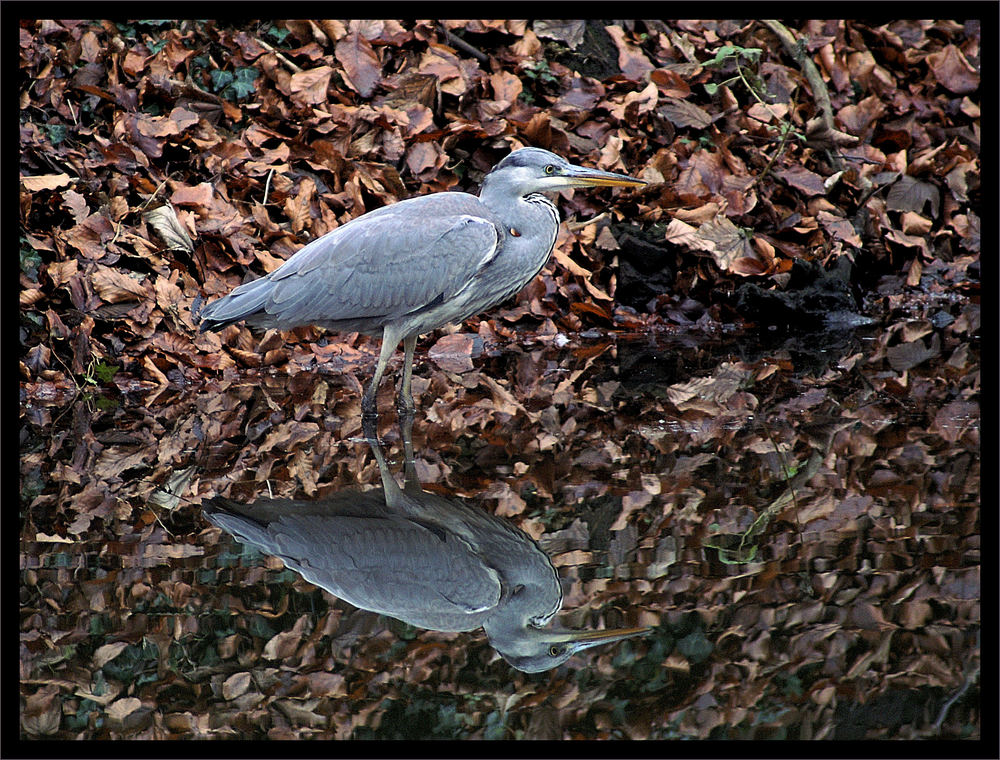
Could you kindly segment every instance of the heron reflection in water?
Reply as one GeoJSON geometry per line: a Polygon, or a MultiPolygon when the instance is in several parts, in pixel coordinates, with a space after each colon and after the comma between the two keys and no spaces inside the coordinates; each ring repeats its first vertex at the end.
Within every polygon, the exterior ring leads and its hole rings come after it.
{"type": "Polygon", "coordinates": [[[405,486],[400,488],[388,468],[376,436],[367,435],[381,473],[382,488],[360,493],[347,491],[319,501],[263,500],[244,505],[221,497],[212,498],[203,508],[207,519],[242,542],[277,557],[304,578],[357,607],[389,616],[420,628],[458,632],[483,628],[491,644],[511,666],[529,673],[554,668],[583,649],[640,635],[648,628],[584,631],[546,627],[562,606],[562,593],[557,572],[545,552],[522,530],[475,507],[423,491],[416,476],[412,447],[404,424],[405,486]]]}

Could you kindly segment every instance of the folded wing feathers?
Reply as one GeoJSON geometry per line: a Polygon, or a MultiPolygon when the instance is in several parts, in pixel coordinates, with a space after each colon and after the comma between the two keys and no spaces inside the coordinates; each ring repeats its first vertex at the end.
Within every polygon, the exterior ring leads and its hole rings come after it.
{"type": "Polygon", "coordinates": [[[202,312],[203,329],[215,329],[242,319],[265,326],[289,327],[316,322],[371,318],[391,319],[423,307],[437,299],[448,300],[500,251],[501,231],[475,197],[456,193],[444,193],[412,199],[378,210],[345,225],[305,246],[276,271],[261,279],[240,286],[227,296],[212,303],[202,312]]]}

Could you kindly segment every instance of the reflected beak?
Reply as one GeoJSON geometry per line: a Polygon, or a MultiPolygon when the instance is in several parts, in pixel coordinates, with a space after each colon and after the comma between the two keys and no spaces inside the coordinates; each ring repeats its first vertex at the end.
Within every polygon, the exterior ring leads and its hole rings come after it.
{"type": "Polygon", "coordinates": [[[573,651],[578,652],[596,646],[613,643],[618,641],[643,635],[654,629],[646,627],[590,631],[577,631],[561,633],[558,638],[569,644],[573,651]]]}
{"type": "Polygon", "coordinates": [[[557,187],[591,187],[600,186],[641,187],[647,184],[646,181],[621,174],[577,166],[573,165],[565,169],[563,174],[551,178],[553,185],[557,187]]]}

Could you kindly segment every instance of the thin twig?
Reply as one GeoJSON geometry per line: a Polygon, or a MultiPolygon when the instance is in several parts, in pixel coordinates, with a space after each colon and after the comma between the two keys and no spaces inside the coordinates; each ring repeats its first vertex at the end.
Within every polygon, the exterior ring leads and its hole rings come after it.
{"type": "Polygon", "coordinates": [[[810,123],[806,124],[806,134],[807,140],[811,139],[813,145],[826,147],[831,162],[835,169],[843,169],[843,161],[837,149],[841,145],[857,145],[857,138],[836,129],[834,122],[834,114],[828,89],[818,69],[791,32],[777,20],[762,20],[761,22],[777,36],[788,54],[796,61],[809,83],[815,103],[820,113],[819,117],[821,126],[818,130],[810,128],[810,123]]]}
{"type": "Polygon", "coordinates": [[[589,219],[579,221],[567,222],[566,225],[569,230],[574,232],[596,223],[604,221],[608,216],[608,212],[605,211],[589,219]]]}
{"type": "Polygon", "coordinates": [[[272,166],[267,176],[264,193],[262,205],[266,206],[272,177],[275,171],[272,166]]]}
{"type": "Polygon", "coordinates": [[[153,200],[154,200],[165,185],[169,177],[163,179],[154,191],[149,197],[142,205],[140,208],[140,211],[144,211],[153,200]]]}
{"type": "Polygon", "coordinates": [[[777,36],[788,54],[796,61],[810,85],[814,99],[822,117],[825,126],[830,130],[834,130],[833,112],[828,89],[820,73],[815,64],[800,47],[797,40],[787,28],[777,20],[762,20],[761,22],[777,36]]]}
{"type": "Polygon", "coordinates": [[[759,184],[768,174],[771,168],[784,151],[788,138],[792,131],[791,123],[783,125],[781,140],[776,151],[762,170],[754,178],[747,190],[759,184]]]}
{"type": "Polygon", "coordinates": [[[290,60],[272,46],[261,39],[257,38],[256,40],[263,48],[272,53],[288,68],[294,73],[301,73],[303,69],[290,60]]]}
{"type": "Polygon", "coordinates": [[[462,50],[475,58],[485,66],[489,64],[489,57],[447,29],[444,24],[439,22],[439,25],[444,35],[446,40],[449,44],[462,50]]]}
{"type": "Polygon", "coordinates": [[[979,670],[977,667],[974,672],[966,676],[961,686],[957,692],[945,702],[941,709],[938,717],[933,726],[934,733],[940,732],[941,727],[950,709],[965,693],[973,682],[979,675],[979,670]]]}

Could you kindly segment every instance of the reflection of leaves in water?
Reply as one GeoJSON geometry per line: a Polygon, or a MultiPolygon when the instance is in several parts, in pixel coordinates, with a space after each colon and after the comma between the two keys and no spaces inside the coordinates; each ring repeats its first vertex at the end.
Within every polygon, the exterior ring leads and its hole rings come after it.
{"type": "Polygon", "coordinates": [[[103,666],[103,671],[107,677],[123,683],[140,686],[144,683],[157,681],[156,670],[159,654],[158,648],[154,642],[143,639],[139,645],[129,645],[117,656],[103,666]]]}

